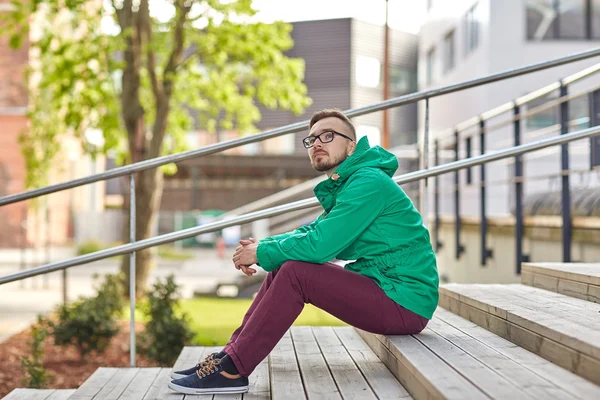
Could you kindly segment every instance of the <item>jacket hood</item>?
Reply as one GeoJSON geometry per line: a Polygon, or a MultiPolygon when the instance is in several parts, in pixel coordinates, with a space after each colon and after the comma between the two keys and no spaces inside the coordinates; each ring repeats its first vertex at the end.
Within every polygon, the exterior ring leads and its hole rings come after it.
{"type": "Polygon", "coordinates": [[[375,168],[379,168],[389,176],[392,177],[398,168],[398,161],[396,156],[379,146],[375,146],[371,147],[366,136],[358,140],[354,153],[345,160],[336,170],[332,177],[337,173],[338,179],[343,181],[349,177],[359,169],[367,167],[375,168]]]}

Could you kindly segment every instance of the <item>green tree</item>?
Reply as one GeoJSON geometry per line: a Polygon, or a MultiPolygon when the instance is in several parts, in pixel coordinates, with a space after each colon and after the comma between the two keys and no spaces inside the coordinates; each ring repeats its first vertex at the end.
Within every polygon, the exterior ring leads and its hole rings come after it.
{"type": "MultiPolygon", "coordinates": [[[[118,151],[122,163],[142,161],[185,149],[184,133],[192,129],[195,117],[208,131],[236,128],[242,134],[255,133],[254,123],[260,119],[259,105],[301,113],[310,103],[303,80],[304,60],[289,58],[283,54],[292,47],[291,25],[281,22],[269,24],[253,21],[252,0],[155,0],[105,0],[12,0],[12,12],[1,14],[0,32],[10,36],[11,47],[30,46],[31,66],[28,77],[31,127],[21,140],[28,170],[27,187],[36,187],[45,184],[46,172],[60,150],[60,139],[67,134],[83,139],[89,130],[100,130],[105,138],[103,148],[84,148],[88,153],[118,151]]],[[[139,173],[136,177],[137,240],[149,238],[161,199],[164,172],[174,172],[174,166],[139,173]]],[[[138,293],[143,293],[152,265],[152,254],[149,249],[138,252],[136,286],[138,293]]],[[[124,257],[122,266],[124,274],[129,275],[128,257],[124,257]]]]}

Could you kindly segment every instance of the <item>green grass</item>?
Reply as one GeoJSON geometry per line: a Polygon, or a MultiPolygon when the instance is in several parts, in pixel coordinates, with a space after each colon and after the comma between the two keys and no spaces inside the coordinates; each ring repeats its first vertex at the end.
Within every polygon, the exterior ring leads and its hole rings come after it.
{"type": "MultiPolygon", "coordinates": [[[[181,299],[182,310],[190,316],[191,328],[196,334],[192,344],[206,346],[220,346],[225,345],[233,332],[241,323],[243,317],[251,303],[251,299],[225,299],[205,298],[181,299]]],[[[308,303],[294,325],[327,326],[341,326],[347,324],[308,303]]]]}

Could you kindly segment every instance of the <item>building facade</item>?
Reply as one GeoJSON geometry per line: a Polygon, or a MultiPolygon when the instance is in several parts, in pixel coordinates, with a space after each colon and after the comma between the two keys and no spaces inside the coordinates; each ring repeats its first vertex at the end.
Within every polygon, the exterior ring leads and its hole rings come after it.
{"type": "MultiPolygon", "coordinates": [[[[384,27],[349,18],[326,20],[294,22],[292,34],[295,46],[287,52],[287,56],[302,58],[305,62],[305,83],[313,103],[302,115],[295,115],[289,112],[261,108],[262,119],[257,125],[260,130],[267,130],[309,119],[315,111],[325,108],[338,108],[343,110],[372,104],[383,100],[384,27]]],[[[162,209],[172,211],[184,206],[187,210],[210,209],[232,209],[319,175],[311,167],[301,140],[309,132],[299,132],[225,152],[221,155],[188,161],[179,166],[179,174],[166,179],[162,209]],[[248,156],[257,155],[251,163],[253,167],[239,168],[240,163],[245,163],[248,156]],[[220,160],[218,169],[212,158],[220,160]]],[[[417,87],[417,36],[395,30],[390,30],[390,97],[398,96],[415,91],[417,87]]],[[[392,147],[413,144],[417,141],[417,109],[415,104],[393,110],[389,113],[390,143],[392,147]]],[[[372,145],[381,143],[382,117],[380,113],[354,118],[358,136],[368,136],[372,145]]],[[[196,131],[191,137],[194,148],[218,142],[217,136],[196,131]]],[[[220,132],[221,141],[236,138],[240,134],[234,131],[220,132]]],[[[401,163],[404,170],[414,169],[414,163],[401,163]]]]}
{"type": "MultiPolygon", "coordinates": [[[[439,0],[428,0],[428,17],[419,35],[419,89],[430,89],[564,56],[600,46],[600,3],[589,0],[572,1],[562,0],[458,0],[450,2],[439,0]]],[[[453,128],[457,124],[507,102],[541,88],[598,63],[598,58],[578,62],[432,99],[430,111],[431,146],[437,140],[442,150],[450,150],[441,161],[447,162],[454,158],[453,128]]],[[[526,197],[560,190],[560,147],[524,156],[524,192],[526,197]]],[[[487,208],[490,215],[500,216],[511,214],[514,208],[514,160],[489,164],[485,175],[489,182],[487,208]]],[[[591,146],[588,140],[570,144],[570,168],[581,176],[570,180],[573,191],[600,186],[599,174],[591,170],[591,146]]],[[[525,143],[559,134],[559,107],[555,106],[521,122],[521,141],[525,143]]],[[[479,169],[460,172],[461,197],[460,204],[461,215],[479,216],[479,169]]],[[[588,127],[590,117],[588,94],[569,101],[568,111],[571,131],[588,127]]],[[[508,123],[501,128],[490,130],[486,135],[486,152],[514,146],[514,127],[508,123]]],[[[459,156],[476,155],[480,153],[478,127],[459,134],[459,156]]],[[[454,190],[454,178],[451,174],[441,178],[441,199],[450,198],[441,202],[441,213],[452,214],[454,210],[451,194],[454,190]]],[[[585,93],[600,85],[600,75],[593,75],[567,86],[568,94],[585,93]]],[[[520,108],[522,113],[559,97],[559,90],[520,108]]],[[[488,123],[490,127],[513,118],[511,110],[488,123]]],[[[419,128],[424,129],[422,117],[419,128]]]]}

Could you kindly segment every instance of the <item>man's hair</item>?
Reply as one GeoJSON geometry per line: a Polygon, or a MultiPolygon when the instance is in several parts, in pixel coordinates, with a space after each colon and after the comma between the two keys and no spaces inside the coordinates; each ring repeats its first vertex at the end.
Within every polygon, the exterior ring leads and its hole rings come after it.
{"type": "Polygon", "coordinates": [[[310,121],[309,126],[309,130],[319,121],[323,119],[332,117],[343,121],[350,131],[352,138],[356,141],[356,132],[354,126],[346,115],[344,115],[342,111],[338,109],[324,109],[314,113],[310,121]]]}

